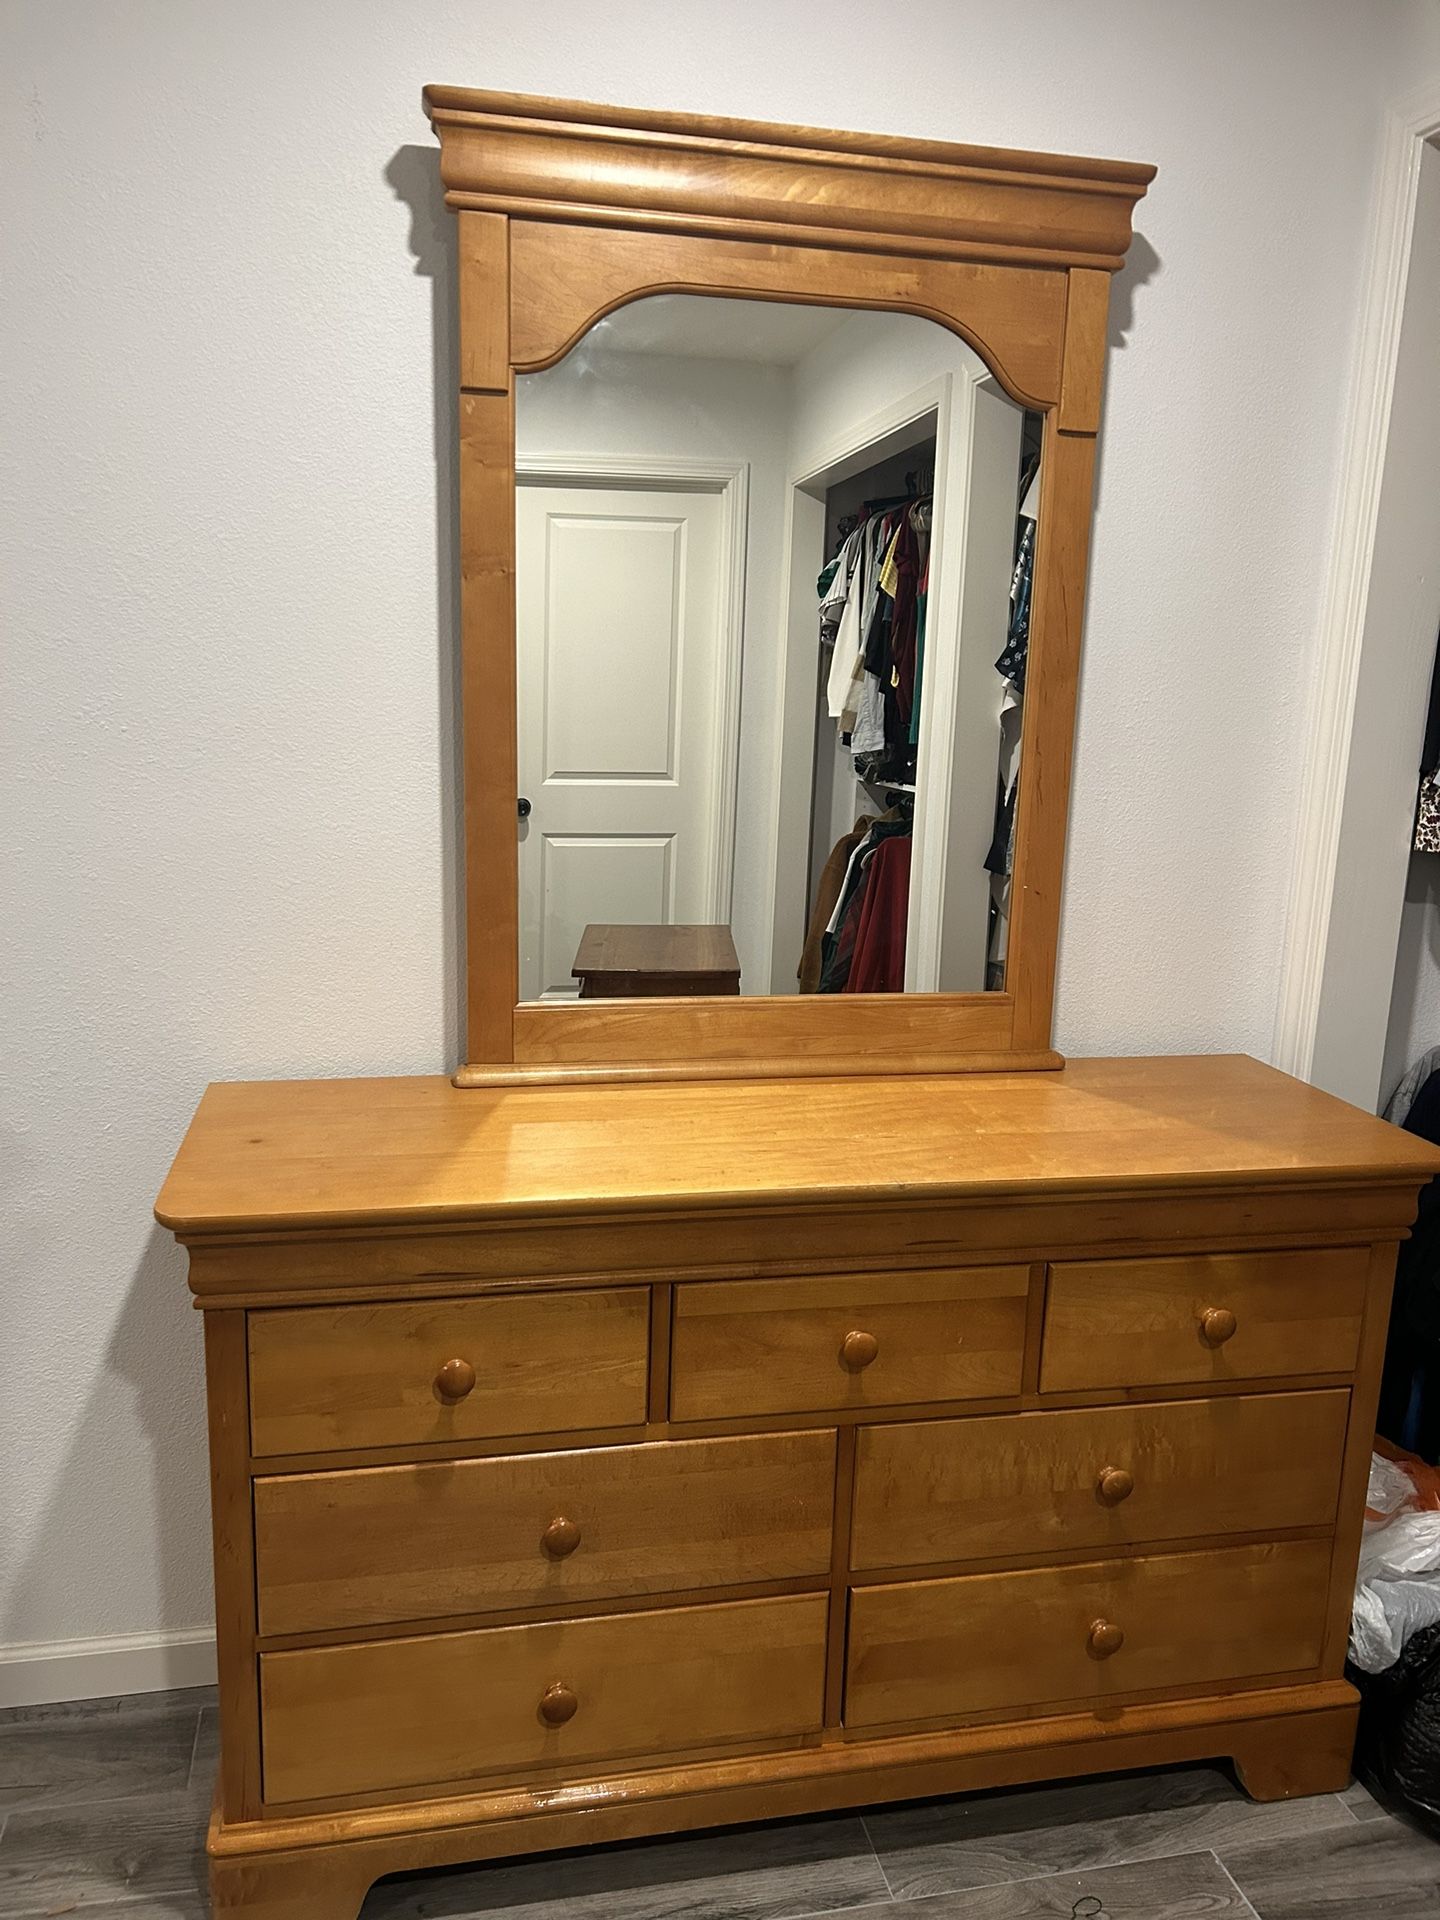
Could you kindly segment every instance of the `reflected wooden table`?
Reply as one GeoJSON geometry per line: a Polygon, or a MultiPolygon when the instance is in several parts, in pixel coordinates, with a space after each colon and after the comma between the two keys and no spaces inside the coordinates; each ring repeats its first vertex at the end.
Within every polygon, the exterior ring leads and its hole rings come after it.
{"type": "Polygon", "coordinates": [[[728,925],[617,925],[593,923],[585,928],[571,973],[580,981],[580,998],[738,995],[740,990],[740,962],[728,925]]]}

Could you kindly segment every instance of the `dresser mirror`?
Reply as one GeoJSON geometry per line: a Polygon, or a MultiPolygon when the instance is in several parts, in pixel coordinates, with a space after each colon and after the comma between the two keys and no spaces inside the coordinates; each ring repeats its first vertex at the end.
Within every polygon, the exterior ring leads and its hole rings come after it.
{"type": "Polygon", "coordinates": [[[1150,168],[430,87],[448,204],[458,213],[462,687],[466,849],[467,1059],[456,1084],[1048,1068],[1072,738],[1110,276],[1122,263],[1150,168]]]}
{"type": "Polygon", "coordinates": [[[516,379],[516,601],[520,998],[543,1003],[619,995],[976,992],[1003,987],[1042,417],[1008,397],[978,354],[952,331],[915,314],[681,294],[644,297],[597,322],[559,363],[516,379]]]}

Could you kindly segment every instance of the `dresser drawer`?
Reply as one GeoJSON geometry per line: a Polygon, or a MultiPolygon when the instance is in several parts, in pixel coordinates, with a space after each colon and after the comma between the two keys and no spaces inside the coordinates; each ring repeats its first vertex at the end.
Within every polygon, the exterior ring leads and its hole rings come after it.
{"type": "Polygon", "coordinates": [[[1368,1272],[1368,1252],[1362,1249],[1327,1250],[1058,1263],[1050,1267],[1040,1377],[1042,1393],[1350,1371],[1355,1365],[1368,1272]]]}
{"type": "Polygon", "coordinates": [[[1337,1503],[1349,1394],[1334,1390],[1285,1394],[1237,1395],[1162,1404],[1032,1413],[862,1427],[858,1435],[851,1563],[858,1570],[925,1565],[963,1560],[1332,1524],[1337,1503]]]}
{"type": "Polygon", "coordinates": [[[860,1277],[689,1284],[676,1288],[670,1408],[676,1421],[1009,1396],[1019,1393],[1029,1270],[1022,1265],[860,1277]]]}
{"type": "Polygon", "coordinates": [[[293,1633],[829,1574],[836,1436],[829,1431],[714,1439],[262,1478],[255,1485],[256,1560],[261,1633],[293,1633]]]}
{"type": "Polygon", "coordinates": [[[1250,1545],[1208,1552],[1151,1556],[857,1589],[852,1594],[845,1724],[852,1729],[912,1720],[1009,1713],[1021,1708],[1105,1698],[1153,1689],[1215,1685],[1312,1670],[1319,1661],[1324,1633],[1331,1544],[1316,1541],[1250,1545]]]}
{"type": "Polygon", "coordinates": [[[827,1597],[799,1596],[491,1629],[263,1655],[260,1664],[264,1790],[270,1804],[463,1781],[478,1775],[549,1766],[580,1766],[741,1741],[767,1741],[814,1731],[822,1719],[827,1597]]]}
{"type": "Polygon", "coordinates": [[[468,1300],[431,1300],[395,1305],[265,1310],[249,1315],[249,1361],[252,1450],[258,1456],[639,1425],[646,1417],[649,1296],[645,1288],[495,1296],[468,1300]]]}

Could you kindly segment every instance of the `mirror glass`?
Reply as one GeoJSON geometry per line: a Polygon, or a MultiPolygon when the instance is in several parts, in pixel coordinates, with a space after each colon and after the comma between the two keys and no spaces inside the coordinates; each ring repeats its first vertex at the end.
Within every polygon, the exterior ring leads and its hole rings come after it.
{"type": "Polygon", "coordinates": [[[517,379],[517,602],[521,999],[533,1001],[668,995],[963,992],[1003,989],[1042,421],[1010,400],[973,350],[943,326],[909,314],[673,294],[639,300],[602,319],[555,367],[517,379]]]}

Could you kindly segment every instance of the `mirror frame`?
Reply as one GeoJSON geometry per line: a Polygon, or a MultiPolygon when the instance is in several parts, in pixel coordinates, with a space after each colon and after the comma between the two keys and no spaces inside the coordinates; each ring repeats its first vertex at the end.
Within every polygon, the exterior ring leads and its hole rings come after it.
{"type": "Polygon", "coordinates": [[[692,116],[431,85],[423,100],[438,137],[447,204],[458,213],[460,621],[465,850],[467,1058],[457,1086],[580,1080],[742,1078],[1054,1068],[1052,1011],[1081,633],[1110,283],[1131,242],[1133,209],[1156,172],[1151,166],[692,116]],[[515,700],[515,377],[557,363],[598,319],[632,300],[659,293],[691,293],[909,312],[940,322],[975,348],[1013,399],[1045,415],[1006,982],[1000,993],[586,1000],[562,1006],[521,1003],[518,996],[518,862],[515,700]]]}

